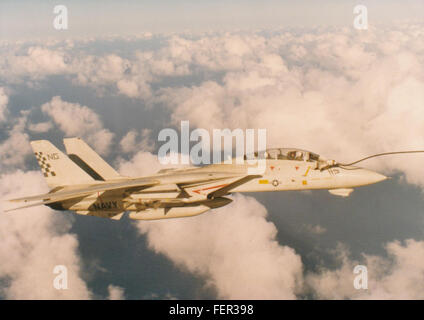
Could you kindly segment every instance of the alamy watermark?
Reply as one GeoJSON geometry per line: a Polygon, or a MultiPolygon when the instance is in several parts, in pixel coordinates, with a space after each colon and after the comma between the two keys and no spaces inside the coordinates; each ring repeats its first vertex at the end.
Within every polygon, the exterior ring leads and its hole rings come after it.
{"type": "Polygon", "coordinates": [[[57,275],[53,280],[53,287],[57,290],[64,290],[68,289],[68,271],[66,266],[62,265],[56,265],[53,269],[53,274],[57,274],[57,275]]]}
{"type": "Polygon", "coordinates": [[[367,290],[368,288],[368,271],[366,266],[362,265],[356,265],[354,268],[353,273],[358,275],[354,278],[353,284],[354,288],[358,290],[362,289],[367,290]]]}
{"type": "Polygon", "coordinates": [[[68,10],[66,6],[64,5],[57,5],[53,8],[53,12],[56,16],[54,18],[53,23],[53,27],[57,30],[67,30],[68,28],[68,10]]]}
{"type": "Polygon", "coordinates": [[[159,133],[157,141],[166,142],[159,148],[158,157],[161,164],[184,164],[205,165],[213,163],[218,163],[231,164],[234,162],[237,164],[248,164],[248,174],[261,174],[265,171],[266,165],[265,157],[254,150],[265,151],[266,147],[266,129],[236,129],[232,130],[228,129],[212,129],[212,140],[208,129],[197,128],[190,132],[189,121],[181,121],[181,137],[179,137],[178,132],[171,128],[162,129],[159,133]],[[235,148],[235,156],[233,153],[233,139],[236,143],[235,148]],[[255,141],[255,130],[257,134],[257,141],[255,141]]]}
{"type": "Polygon", "coordinates": [[[353,10],[353,14],[355,15],[353,22],[353,25],[355,29],[360,30],[367,30],[368,28],[368,10],[366,6],[364,5],[356,5],[353,10]]]}

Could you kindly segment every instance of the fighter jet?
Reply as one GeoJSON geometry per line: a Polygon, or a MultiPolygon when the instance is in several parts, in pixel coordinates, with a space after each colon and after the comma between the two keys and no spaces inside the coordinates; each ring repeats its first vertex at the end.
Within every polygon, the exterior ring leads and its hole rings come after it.
{"type": "Polygon", "coordinates": [[[164,169],[151,176],[139,177],[125,177],[119,174],[80,138],[69,138],[64,140],[67,156],[46,140],[31,141],[31,145],[47,184],[50,189],[50,193],[9,200],[15,202],[31,203],[12,210],[41,205],[45,205],[56,210],[69,210],[79,214],[115,219],[120,219],[125,212],[129,212],[129,218],[137,220],[151,220],[194,216],[229,204],[233,200],[227,196],[237,192],[255,192],[328,189],[331,194],[344,197],[349,196],[355,187],[365,186],[385,180],[387,176],[349,164],[340,164],[333,160],[328,160],[313,152],[294,148],[273,148],[245,156],[242,162],[233,160],[231,164],[223,163],[195,167],[164,169]],[[265,160],[266,167],[262,174],[250,174],[252,165],[248,160],[257,157],[265,160]]]}

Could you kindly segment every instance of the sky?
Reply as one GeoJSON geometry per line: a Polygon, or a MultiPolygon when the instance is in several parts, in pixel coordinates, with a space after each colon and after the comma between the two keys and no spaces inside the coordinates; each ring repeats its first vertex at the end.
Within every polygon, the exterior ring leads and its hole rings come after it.
{"type": "Polygon", "coordinates": [[[424,4],[419,0],[394,1],[368,0],[359,2],[351,0],[342,1],[332,0],[315,1],[311,0],[289,1],[268,0],[262,1],[251,0],[243,1],[204,0],[175,1],[171,0],[159,1],[141,1],[129,0],[116,2],[111,0],[101,1],[52,1],[30,0],[18,1],[4,0],[0,5],[0,35],[4,38],[23,38],[28,39],[52,37],[60,37],[113,34],[132,34],[142,32],[178,32],[198,30],[204,31],[270,28],[310,27],[326,25],[351,26],[353,8],[357,5],[366,5],[373,24],[389,23],[406,20],[422,21],[424,17],[424,4]],[[54,16],[53,9],[55,5],[66,5],[69,16],[69,29],[59,33],[51,27],[54,16]]]}
{"type": "Polygon", "coordinates": [[[267,128],[267,145],[280,147],[295,146],[344,162],[379,152],[423,148],[424,90],[424,32],[422,2],[364,1],[368,11],[368,30],[354,29],[354,2],[326,1],[320,2],[235,1],[230,5],[222,1],[138,2],[107,2],[67,1],[69,29],[59,31],[52,28],[54,1],[3,1],[0,6],[0,297],[4,299],[315,299],[422,299],[424,290],[424,236],[422,156],[395,156],[368,161],[364,166],[392,177],[379,184],[358,188],[347,198],[339,198],[324,191],[237,194],[230,205],[192,218],[160,221],[132,221],[125,216],[119,221],[81,216],[40,206],[5,214],[10,204],[2,200],[49,191],[28,143],[32,140],[47,139],[64,151],[62,138],[80,136],[123,175],[139,176],[152,174],[162,168],[157,158],[159,131],[164,128],[179,128],[181,121],[188,120],[192,129],[267,128]],[[353,287],[355,265],[368,266],[368,290],[358,290],[353,287]],[[56,265],[67,266],[69,288],[63,291],[53,287],[56,265]]]}

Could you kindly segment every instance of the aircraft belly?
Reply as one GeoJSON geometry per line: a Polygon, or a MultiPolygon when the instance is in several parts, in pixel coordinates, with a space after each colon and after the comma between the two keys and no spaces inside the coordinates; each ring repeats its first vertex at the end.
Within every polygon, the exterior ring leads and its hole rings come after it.
{"type": "Polygon", "coordinates": [[[73,201],[72,202],[68,201],[64,201],[62,204],[63,207],[68,210],[79,211],[85,211],[83,210],[92,211],[120,211],[125,210],[124,201],[123,203],[122,198],[98,198],[92,199],[94,198],[83,199],[77,202],[73,201]]]}

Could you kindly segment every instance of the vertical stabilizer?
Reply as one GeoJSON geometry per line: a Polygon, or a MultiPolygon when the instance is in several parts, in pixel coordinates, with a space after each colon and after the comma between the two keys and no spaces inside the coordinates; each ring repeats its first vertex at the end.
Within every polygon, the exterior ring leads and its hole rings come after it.
{"type": "Polygon", "coordinates": [[[67,152],[69,157],[91,176],[97,180],[109,180],[123,178],[119,174],[89,146],[80,138],[67,138],[63,140],[67,152]]]}
{"type": "Polygon", "coordinates": [[[60,186],[76,184],[83,184],[93,182],[94,179],[85,172],[72,161],[66,155],[56,148],[53,144],[46,140],[31,141],[31,145],[42,172],[46,180],[48,185],[51,189],[60,186]]]}

